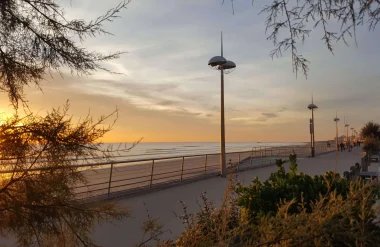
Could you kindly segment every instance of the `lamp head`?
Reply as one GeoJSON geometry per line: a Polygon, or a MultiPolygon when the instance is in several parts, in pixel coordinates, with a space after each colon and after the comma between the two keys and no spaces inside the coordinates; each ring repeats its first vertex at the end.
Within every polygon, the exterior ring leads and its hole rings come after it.
{"type": "Polygon", "coordinates": [[[234,69],[236,68],[236,64],[234,62],[227,60],[227,61],[226,63],[222,65],[224,70],[233,69],[234,69]]]}
{"type": "Polygon", "coordinates": [[[227,60],[222,56],[215,56],[213,57],[209,60],[208,65],[213,68],[217,68],[218,66],[223,65],[227,63],[227,60]]]}
{"type": "Polygon", "coordinates": [[[313,103],[312,103],[308,105],[308,109],[312,110],[313,109],[317,109],[318,107],[313,103]]]}

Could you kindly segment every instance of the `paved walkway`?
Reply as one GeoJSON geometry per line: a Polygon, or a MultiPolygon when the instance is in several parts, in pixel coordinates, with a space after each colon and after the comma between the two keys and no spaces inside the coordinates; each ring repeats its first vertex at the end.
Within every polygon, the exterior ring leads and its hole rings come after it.
{"type": "MultiPolygon", "coordinates": [[[[132,217],[120,222],[115,226],[111,224],[106,224],[96,229],[93,236],[96,243],[106,247],[133,246],[142,240],[142,233],[140,229],[141,225],[147,218],[144,206],[144,201],[147,206],[152,217],[158,217],[160,223],[164,224],[164,229],[170,229],[171,233],[165,234],[164,238],[174,238],[182,232],[183,226],[180,220],[176,218],[173,212],[182,214],[182,207],[178,201],[183,200],[187,205],[190,213],[197,212],[199,208],[196,201],[200,196],[202,192],[207,192],[207,196],[218,206],[221,204],[228,181],[218,177],[199,181],[190,184],[186,184],[122,200],[122,204],[130,206],[132,211],[132,217]]],[[[336,165],[336,153],[334,152],[318,156],[314,158],[298,159],[299,171],[312,175],[322,174],[327,171],[336,169],[338,173],[342,174],[357,162],[360,162],[361,156],[360,152],[362,148],[354,148],[352,152],[339,152],[336,165]]],[[[264,180],[268,178],[270,174],[276,170],[277,166],[270,166],[239,173],[238,178],[241,183],[248,184],[257,176],[260,180],[264,180]]]]}

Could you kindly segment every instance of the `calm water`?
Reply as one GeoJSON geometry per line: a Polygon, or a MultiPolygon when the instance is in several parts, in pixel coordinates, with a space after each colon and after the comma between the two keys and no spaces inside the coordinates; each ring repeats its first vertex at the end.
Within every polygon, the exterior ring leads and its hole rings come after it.
{"type": "MultiPolygon", "coordinates": [[[[182,156],[199,154],[218,153],[220,152],[220,145],[218,142],[214,142],[204,143],[206,142],[196,143],[192,142],[186,143],[187,142],[181,143],[145,143],[140,143],[129,151],[121,153],[117,158],[119,160],[130,160],[139,159],[156,158],[176,156],[182,156]]],[[[226,143],[226,152],[243,151],[247,151],[251,150],[256,147],[275,147],[293,145],[303,145],[306,143],[300,142],[293,142],[271,143],[266,143],[262,142],[260,143],[255,142],[251,143],[226,143]]],[[[126,147],[130,147],[133,144],[129,143],[126,147]]],[[[112,144],[112,146],[116,147],[116,144],[112,144]]],[[[121,147],[124,148],[124,145],[121,147]]]]}

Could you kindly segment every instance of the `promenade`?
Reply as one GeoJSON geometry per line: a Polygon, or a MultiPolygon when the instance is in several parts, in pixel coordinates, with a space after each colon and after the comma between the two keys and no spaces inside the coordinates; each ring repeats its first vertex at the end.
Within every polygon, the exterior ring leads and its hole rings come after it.
{"type": "MultiPolygon", "coordinates": [[[[159,218],[159,223],[164,224],[164,229],[169,229],[171,233],[167,232],[162,237],[163,239],[170,238],[174,238],[180,234],[184,228],[180,219],[176,218],[174,212],[180,215],[182,214],[182,207],[179,201],[181,200],[185,202],[190,213],[194,213],[198,211],[199,207],[196,201],[200,198],[201,193],[206,192],[208,198],[214,202],[215,206],[220,206],[223,199],[228,180],[218,177],[216,177],[177,186],[154,192],[119,200],[123,205],[127,205],[131,207],[132,217],[121,222],[103,225],[96,228],[93,237],[97,244],[105,247],[134,246],[142,240],[142,232],[140,228],[147,217],[144,205],[145,202],[151,216],[155,218],[159,218]]],[[[310,175],[315,175],[322,174],[327,171],[336,169],[336,171],[342,175],[344,171],[349,170],[356,162],[360,162],[361,156],[361,148],[357,147],[351,152],[339,152],[336,165],[336,153],[332,152],[320,155],[314,158],[298,158],[298,171],[306,173],[310,175]]],[[[268,178],[272,172],[276,171],[277,167],[275,165],[271,166],[248,170],[238,173],[238,180],[247,186],[256,176],[262,181],[268,178]]],[[[370,170],[377,168],[377,164],[372,164],[370,170]]],[[[288,170],[288,163],[284,165],[288,170]]]]}

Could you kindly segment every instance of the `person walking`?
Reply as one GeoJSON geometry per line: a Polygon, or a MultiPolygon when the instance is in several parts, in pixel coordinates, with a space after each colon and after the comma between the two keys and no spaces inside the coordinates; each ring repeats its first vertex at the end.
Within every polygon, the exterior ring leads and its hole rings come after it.
{"type": "Polygon", "coordinates": [[[340,149],[342,153],[344,149],[344,145],[342,141],[340,144],[340,149]]]}
{"type": "Polygon", "coordinates": [[[351,152],[351,145],[349,141],[347,141],[347,146],[348,152],[351,152]]]}

